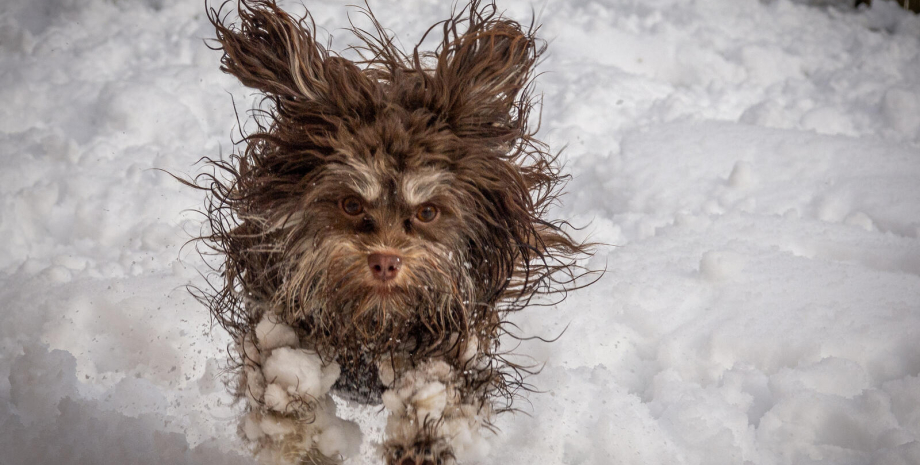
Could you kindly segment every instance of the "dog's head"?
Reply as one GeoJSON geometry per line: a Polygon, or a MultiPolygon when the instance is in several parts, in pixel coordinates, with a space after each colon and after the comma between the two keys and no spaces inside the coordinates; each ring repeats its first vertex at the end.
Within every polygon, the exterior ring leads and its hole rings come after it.
{"type": "Polygon", "coordinates": [[[410,346],[416,354],[457,342],[456,337],[493,341],[500,330],[502,313],[523,307],[535,293],[558,290],[557,271],[572,271],[572,258],[584,250],[544,214],[563,182],[554,159],[528,129],[532,68],[543,49],[531,32],[496,14],[494,5],[471,4],[465,13],[441,23],[444,37],[435,52],[403,54],[382,31],[376,37],[356,28],[366,60],[355,63],[334,54],[316,42],[312,25],[295,20],[270,1],[241,1],[238,25],[227,24],[219,10],[210,13],[223,54],[222,69],[263,94],[268,104],[257,130],[245,136],[244,152],[217,164],[231,175],[229,180],[214,180],[209,211],[213,233],[208,239],[226,258],[223,287],[211,304],[230,331],[248,326],[239,307],[244,299],[298,322],[319,351],[358,347],[381,354],[410,346]]]}

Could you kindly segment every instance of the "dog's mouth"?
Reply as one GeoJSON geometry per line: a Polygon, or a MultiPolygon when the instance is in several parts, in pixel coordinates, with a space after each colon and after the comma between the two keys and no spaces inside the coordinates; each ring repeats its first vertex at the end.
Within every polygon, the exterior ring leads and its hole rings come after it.
{"type": "Polygon", "coordinates": [[[406,293],[404,289],[392,282],[380,283],[382,282],[371,282],[368,287],[371,293],[381,298],[387,298],[394,297],[397,295],[401,295],[406,293]]]}
{"type": "Polygon", "coordinates": [[[450,273],[450,268],[456,264],[439,259],[449,258],[442,254],[422,253],[410,249],[380,248],[365,250],[352,246],[334,250],[326,260],[331,265],[314,279],[302,279],[303,287],[310,295],[305,301],[322,300],[324,306],[345,314],[363,315],[376,313],[408,316],[422,311],[427,314],[435,314],[457,306],[472,299],[469,288],[471,280],[460,272],[450,273]]]}

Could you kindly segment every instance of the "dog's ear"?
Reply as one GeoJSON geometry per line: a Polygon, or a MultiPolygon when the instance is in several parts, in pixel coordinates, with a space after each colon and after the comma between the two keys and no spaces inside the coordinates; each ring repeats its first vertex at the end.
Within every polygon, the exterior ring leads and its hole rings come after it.
{"type": "Polygon", "coordinates": [[[537,43],[532,31],[524,31],[518,23],[500,17],[492,3],[482,7],[475,1],[470,4],[468,19],[454,18],[444,23],[445,39],[436,53],[437,61],[434,77],[441,91],[445,93],[440,100],[442,106],[439,110],[445,115],[449,124],[459,136],[501,140],[520,132],[530,106],[527,89],[535,63],[545,47],[537,43]],[[465,22],[468,26],[465,32],[459,33],[458,26],[465,22]]]}
{"type": "Polygon", "coordinates": [[[224,52],[221,62],[221,70],[238,78],[242,84],[259,90],[276,101],[297,102],[312,102],[331,105],[341,108],[348,107],[355,108],[353,103],[362,101],[363,94],[370,90],[360,70],[350,61],[330,55],[325,48],[315,41],[315,26],[308,23],[309,17],[297,21],[277,6],[274,0],[239,0],[239,25],[225,23],[226,15],[221,12],[227,1],[219,9],[209,8],[209,18],[216,30],[218,49],[224,52]]]}

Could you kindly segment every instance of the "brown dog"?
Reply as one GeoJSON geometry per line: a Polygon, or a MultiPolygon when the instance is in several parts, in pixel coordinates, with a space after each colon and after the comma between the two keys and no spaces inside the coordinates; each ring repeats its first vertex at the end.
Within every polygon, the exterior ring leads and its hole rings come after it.
{"type": "Polygon", "coordinates": [[[244,137],[241,151],[227,160],[213,161],[219,172],[207,177],[209,231],[202,239],[225,259],[212,292],[201,293],[216,318],[237,342],[232,351],[238,358],[238,394],[249,406],[240,429],[267,461],[279,463],[335,463],[355,452],[356,426],[335,417],[328,392],[366,403],[382,403],[390,413],[382,453],[388,465],[451,464],[482,452],[481,430],[509,407],[528,370],[508,361],[499,346],[508,313],[523,309],[535,295],[571,290],[582,271],[574,262],[586,249],[544,215],[564,182],[554,158],[528,127],[533,67],[544,48],[529,30],[497,14],[495,4],[470,3],[463,13],[432,27],[444,33],[436,51],[403,53],[367,10],[375,32],[351,28],[361,41],[363,61],[351,62],[320,46],[307,19],[295,20],[270,0],[239,1],[238,23],[228,22],[220,8],[208,11],[223,55],[221,69],[264,94],[266,106],[256,119],[257,129],[244,137]]]}

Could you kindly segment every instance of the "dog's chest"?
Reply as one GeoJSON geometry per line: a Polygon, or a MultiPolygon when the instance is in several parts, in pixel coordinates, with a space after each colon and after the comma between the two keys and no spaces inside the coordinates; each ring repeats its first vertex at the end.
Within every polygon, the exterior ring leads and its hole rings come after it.
{"type": "Polygon", "coordinates": [[[344,399],[368,405],[377,405],[382,403],[382,394],[385,388],[379,378],[376,364],[362,356],[353,356],[349,357],[343,356],[338,361],[341,368],[341,374],[332,388],[338,396],[344,399]]]}

